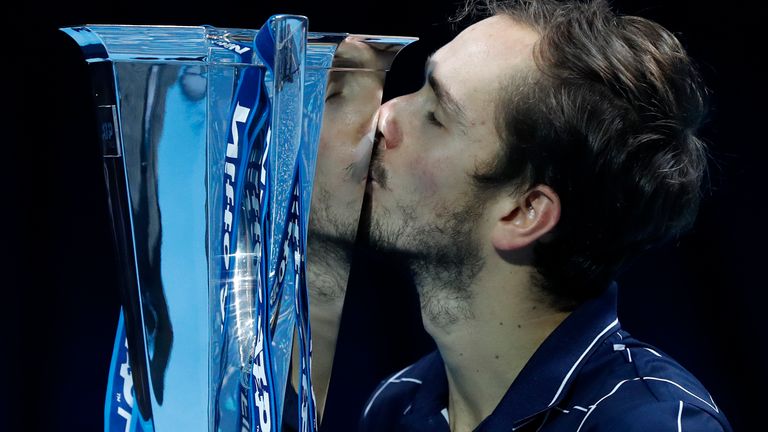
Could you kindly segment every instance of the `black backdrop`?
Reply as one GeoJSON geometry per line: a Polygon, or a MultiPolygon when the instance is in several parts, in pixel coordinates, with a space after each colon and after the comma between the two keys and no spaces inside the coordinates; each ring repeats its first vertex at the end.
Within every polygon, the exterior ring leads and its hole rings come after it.
{"type": "MultiPolygon", "coordinates": [[[[53,5],[19,4],[25,12],[6,14],[4,82],[13,95],[8,126],[13,132],[2,147],[2,177],[6,186],[3,213],[4,276],[0,284],[10,300],[3,307],[2,430],[99,430],[102,426],[105,385],[119,306],[114,286],[116,276],[108,225],[107,203],[85,70],[75,46],[56,28],[87,23],[166,24],[256,28],[272,13],[295,13],[308,16],[311,30],[420,36],[422,41],[399,57],[388,80],[387,98],[417,86],[424,55],[446,40],[445,17],[453,11],[452,2],[395,0],[376,4],[349,1],[217,2],[196,6],[189,2],[63,2],[53,5]]],[[[713,96],[712,112],[702,134],[711,146],[710,190],[706,195],[694,230],[676,242],[656,249],[638,260],[621,277],[620,315],[625,329],[674,356],[706,385],[737,430],[752,430],[759,422],[768,376],[766,284],[758,279],[766,253],[763,165],[765,160],[763,72],[757,62],[765,53],[760,5],[653,0],[613,2],[621,12],[652,18],[676,33],[698,63],[713,96]]],[[[408,363],[430,347],[423,334],[408,329],[418,318],[392,318],[415,315],[414,297],[392,279],[370,279],[381,268],[377,264],[357,267],[349,300],[356,307],[347,309],[341,339],[339,383],[328,400],[349,411],[382,375],[408,363]],[[362,312],[373,303],[386,306],[374,313],[362,312]]]]}

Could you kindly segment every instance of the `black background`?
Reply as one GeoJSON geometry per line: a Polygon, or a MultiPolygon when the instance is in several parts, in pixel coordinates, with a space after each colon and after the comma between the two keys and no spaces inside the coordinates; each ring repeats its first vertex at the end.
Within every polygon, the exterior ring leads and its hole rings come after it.
{"type": "MultiPolygon", "coordinates": [[[[166,24],[256,28],[272,13],[295,13],[309,16],[310,30],[420,36],[423,42],[400,55],[388,80],[388,97],[409,90],[419,79],[422,57],[447,39],[445,19],[454,9],[450,1],[393,1],[382,3],[325,1],[217,2],[195,5],[190,2],[73,2],[45,5],[29,2],[21,5],[25,13],[6,15],[4,87],[11,91],[10,139],[2,145],[3,184],[7,185],[3,206],[5,258],[2,286],[10,301],[4,302],[2,430],[100,430],[103,426],[103,400],[119,305],[115,288],[115,265],[108,223],[107,200],[86,71],[77,48],[56,28],[87,23],[166,24]]],[[[766,256],[765,145],[764,71],[757,63],[765,53],[761,3],[658,1],[614,1],[618,11],[654,19],[677,34],[697,62],[713,95],[711,114],[702,134],[711,147],[710,185],[694,229],[675,243],[657,248],[635,262],[621,277],[620,317],[626,330],[666,351],[688,368],[708,387],[737,430],[754,430],[760,423],[768,374],[766,283],[760,278],[766,256]]],[[[356,391],[336,391],[341,405],[345,394],[359,398],[388,369],[409,363],[427,348],[422,335],[405,330],[410,321],[392,322],[390,309],[367,315],[367,320],[384,319],[397,330],[394,335],[372,329],[366,342],[359,338],[368,327],[350,324],[366,315],[359,312],[347,312],[341,338],[347,342],[339,355],[347,374],[338,374],[340,388],[358,381],[356,391]],[[349,370],[372,371],[374,376],[363,379],[349,370]],[[371,363],[388,351],[391,358],[371,363]]],[[[390,300],[379,303],[398,308],[392,297],[402,294],[390,283],[365,281],[374,268],[356,273],[353,297],[362,305],[383,297],[390,300]]]]}

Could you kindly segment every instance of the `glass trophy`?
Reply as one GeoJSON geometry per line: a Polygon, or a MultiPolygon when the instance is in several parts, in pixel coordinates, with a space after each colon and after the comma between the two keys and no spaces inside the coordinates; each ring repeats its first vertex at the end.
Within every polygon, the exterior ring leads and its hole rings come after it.
{"type": "Polygon", "coordinates": [[[358,223],[385,75],[397,53],[415,38],[308,32],[306,17],[277,14],[258,30],[200,27],[93,25],[61,29],[78,43],[89,66],[120,274],[118,280],[122,306],[105,403],[105,431],[281,431],[284,423],[296,425],[297,431],[317,430],[312,380],[311,303],[345,288],[351,250],[358,223]],[[296,392],[297,410],[284,411],[286,393],[296,392]]]}

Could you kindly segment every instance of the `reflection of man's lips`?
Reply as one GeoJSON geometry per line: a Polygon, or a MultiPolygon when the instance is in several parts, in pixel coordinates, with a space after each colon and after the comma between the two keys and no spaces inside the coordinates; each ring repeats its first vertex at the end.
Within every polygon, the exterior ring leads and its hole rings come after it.
{"type": "Polygon", "coordinates": [[[346,172],[345,179],[349,181],[360,182],[365,181],[368,175],[372,148],[374,145],[374,128],[370,132],[361,137],[355,148],[353,156],[353,161],[345,169],[346,172]]]}
{"type": "Polygon", "coordinates": [[[347,166],[345,170],[345,180],[350,181],[357,182],[364,181],[368,175],[368,166],[367,161],[356,161],[347,166]]]}

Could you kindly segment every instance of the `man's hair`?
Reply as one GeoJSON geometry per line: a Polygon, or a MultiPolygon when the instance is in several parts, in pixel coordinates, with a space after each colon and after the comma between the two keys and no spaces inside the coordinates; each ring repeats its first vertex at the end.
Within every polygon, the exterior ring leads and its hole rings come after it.
{"type": "Polygon", "coordinates": [[[561,217],[551,241],[540,241],[534,248],[535,281],[560,309],[568,310],[604,291],[625,261],[649,247],[679,235],[693,224],[701,195],[701,184],[706,168],[706,147],[695,135],[706,113],[706,92],[691,60],[675,36],[658,24],[642,18],[614,14],[605,0],[587,1],[524,0],[468,2],[464,15],[479,9],[487,15],[503,14],[536,31],[541,36],[534,49],[535,70],[527,76],[513,75],[497,105],[497,128],[504,144],[504,155],[488,174],[476,177],[479,182],[488,185],[514,184],[524,189],[543,183],[555,189],[561,201],[561,217]]]}

